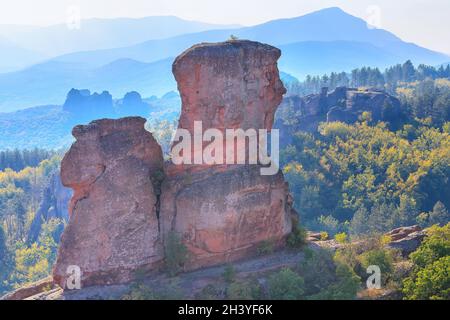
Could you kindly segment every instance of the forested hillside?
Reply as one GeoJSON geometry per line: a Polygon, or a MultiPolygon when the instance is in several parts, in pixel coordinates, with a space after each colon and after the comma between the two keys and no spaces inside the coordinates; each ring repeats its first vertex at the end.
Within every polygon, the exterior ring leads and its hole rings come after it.
{"type": "Polygon", "coordinates": [[[7,152],[1,153],[9,162],[11,155],[17,155],[18,162],[13,162],[12,166],[17,167],[16,171],[10,168],[0,170],[0,294],[23,284],[40,279],[48,275],[56,256],[57,244],[64,226],[64,221],[54,218],[43,221],[37,241],[29,242],[28,240],[30,229],[40,204],[43,199],[43,191],[55,173],[59,174],[59,164],[62,157],[55,155],[50,157],[51,153],[48,152],[46,157],[44,151],[29,151],[25,150],[21,152],[17,151],[11,153],[7,152]],[[44,158],[37,166],[30,166],[38,157],[44,158]],[[36,155],[30,159],[23,160],[29,154],[36,155]]]}

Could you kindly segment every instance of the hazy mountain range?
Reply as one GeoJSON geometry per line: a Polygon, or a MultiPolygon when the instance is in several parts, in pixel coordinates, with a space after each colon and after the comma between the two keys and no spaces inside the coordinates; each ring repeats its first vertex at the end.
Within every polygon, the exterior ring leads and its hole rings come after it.
{"type": "MultiPolygon", "coordinates": [[[[152,39],[162,39],[188,33],[191,33],[214,29],[226,29],[240,27],[236,25],[218,25],[186,20],[171,16],[156,16],[135,19],[129,18],[105,19],[92,19],[82,20],[78,26],[74,24],[70,25],[61,24],[44,27],[5,25],[0,25],[0,45],[6,40],[18,50],[24,50],[36,55],[34,62],[77,51],[105,49],[128,46],[152,39]]],[[[16,66],[27,67],[30,61],[17,56],[16,66]]],[[[4,49],[0,54],[0,72],[6,68],[13,70],[3,60],[4,49]]]]}
{"type": "MultiPolygon", "coordinates": [[[[113,96],[122,96],[127,92],[133,90],[140,92],[142,96],[160,95],[177,88],[171,73],[171,63],[174,57],[195,43],[225,41],[233,34],[239,38],[259,41],[275,45],[281,49],[280,69],[300,79],[307,74],[320,74],[333,71],[347,71],[364,65],[382,68],[411,59],[414,63],[439,64],[449,61],[449,56],[403,41],[388,31],[369,28],[363,19],[352,16],[337,8],[329,8],[296,18],[280,19],[249,27],[211,25],[187,21],[172,17],[153,17],[135,20],[131,19],[91,20],[83,22],[79,31],[71,31],[62,25],[38,29],[13,29],[13,33],[23,36],[15,38],[20,47],[39,52],[44,55],[53,55],[57,52],[70,52],[16,72],[0,74],[0,111],[10,111],[42,104],[61,104],[70,88],[88,88],[94,91],[108,90],[113,96]],[[59,39],[52,50],[51,41],[46,39],[59,39]]],[[[0,61],[9,53],[0,52],[0,61]]]]}

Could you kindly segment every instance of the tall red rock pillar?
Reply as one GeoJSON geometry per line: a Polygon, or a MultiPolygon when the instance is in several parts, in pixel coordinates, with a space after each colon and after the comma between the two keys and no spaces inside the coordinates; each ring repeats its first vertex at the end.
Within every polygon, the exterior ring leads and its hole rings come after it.
{"type": "MultiPolygon", "coordinates": [[[[167,177],[163,184],[161,215],[163,222],[164,233],[175,232],[181,235],[182,240],[189,250],[190,258],[185,268],[189,269],[236,260],[254,252],[263,241],[271,241],[274,245],[281,244],[291,229],[291,205],[287,185],[281,172],[271,176],[261,176],[259,165],[210,165],[194,163],[189,165],[168,165],[166,169],[167,177]]],[[[177,81],[182,100],[182,109],[178,129],[187,129],[193,137],[195,121],[201,121],[203,133],[206,129],[215,128],[225,133],[225,129],[272,129],[275,112],[282,99],[285,90],[279,76],[277,61],[281,54],[280,50],[271,46],[255,42],[238,40],[220,43],[195,45],[177,57],[173,65],[173,72],[177,81]]],[[[192,150],[192,163],[202,148],[194,146],[192,150]]]]}

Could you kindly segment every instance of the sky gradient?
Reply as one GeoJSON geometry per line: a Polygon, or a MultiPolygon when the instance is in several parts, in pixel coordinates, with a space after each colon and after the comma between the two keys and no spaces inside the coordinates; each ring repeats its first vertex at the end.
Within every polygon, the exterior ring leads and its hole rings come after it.
{"type": "Polygon", "coordinates": [[[450,0],[444,0],[269,0],[228,0],[224,1],[208,0],[92,0],[16,0],[12,1],[2,0],[0,7],[0,24],[39,25],[48,25],[66,22],[72,7],[78,8],[82,19],[95,18],[138,17],[157,15],[174,15],[186,19],[214,23],[252,25],[275,19],[299,16],[324,8],[336,6],[351,14],[373,22],[378,26],[394,33],[405,41],[412,42],[431,49],[450,54],[450,20],[447,16],[450,12],[450,0]]]}

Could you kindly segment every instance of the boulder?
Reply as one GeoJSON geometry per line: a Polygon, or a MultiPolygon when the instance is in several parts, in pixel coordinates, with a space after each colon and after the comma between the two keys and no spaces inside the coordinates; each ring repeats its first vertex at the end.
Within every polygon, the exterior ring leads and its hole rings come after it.
{"type": "Polygon", "coordinates": [[[76,141],[62,160],[61,169],[62,184],[73,189],[73,195],[69,208],[70,220],[62,236],[57,259],[53,273],[54,280],[63,288],[65,288],[68,266],[74,265],[79,267],[82,273],[81,282],[83,286],[126,282],[132,279],[138,270],[152,269],[163,260],[162,243],[160,238],[159,209],[160,184],[163,173],[163,159],[161,149],[150,133],[144,129],[145,119],[136,117],[116,120],[105,119],[94,121],[85,126],[77,126],[72,130],[76,141]]]}

